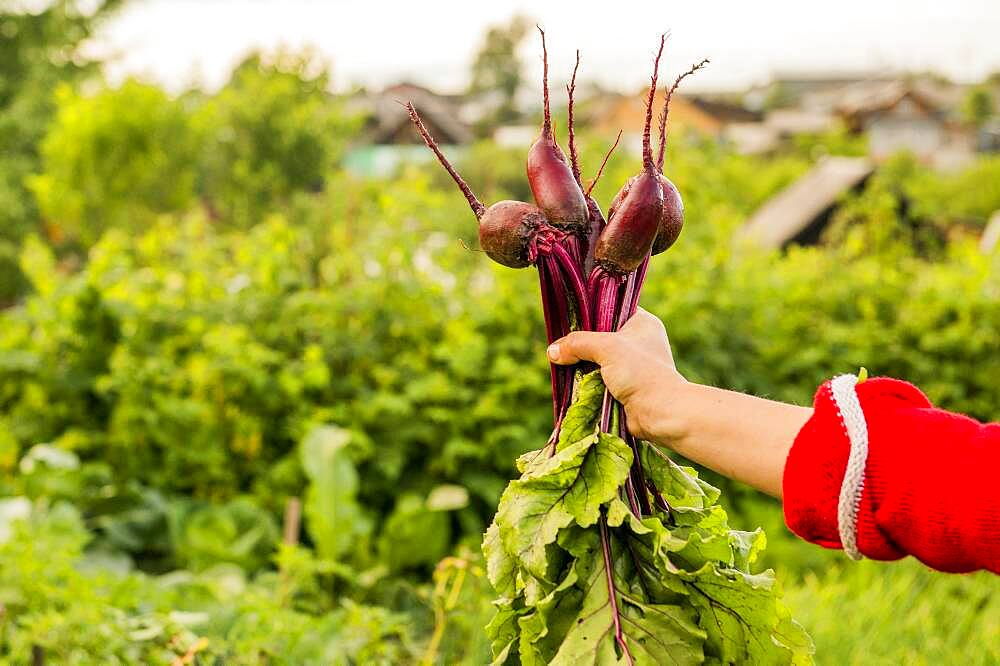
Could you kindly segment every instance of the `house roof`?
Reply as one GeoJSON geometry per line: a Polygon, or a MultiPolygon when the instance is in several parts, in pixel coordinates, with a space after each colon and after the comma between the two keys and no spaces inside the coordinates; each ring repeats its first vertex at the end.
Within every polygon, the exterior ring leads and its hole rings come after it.
{"type": "Polygon", "coordinates": [[[705,113],[724,123],[744,122],[754,122],[762,120],[762,114],[731,102],[699,96],[693,96],[688,98],[692,104],[705,113]]]}
{"type": "Polygon", "coordinates": [[[783,247],[805,232],[836,204],[840,196],[863,183],[874,171],[874,165],[865,158],[827,157],[820,161],[806,174],[769,200],[748,219],[739,233],[740,237],[747,238],[763,246],[773,248],[783,247]]]}
{"type": "Polygon", "coordinates": [[[859,84],[846,87],[839,92],[840,101],[836,110],[842,115],[850,117],[864,116],[892,109],[904,99],[909,98],[927,113],[936,114],[942,112],[945,104],[943,99],[928,87],[909,83],[900,79],[888,82],[859,84]]]}
{"type": "Polygon", "coordinates": [[[785,70],[775,72],[769,85],[788,85],[806,88],[838,87],[861,81],[887,81],[892,77],[884,72],[873,70],[837,70],[821,71],[813,69],[806,70],[785,70]]]}
{"type": "MultiPolygon", "coordinates": [[[[718,135],[724,126],[736,122],[751,122],[760,120],[761,115],[732,103],[700,97],[677,94],[671,99],[670,124],[693,128],[705,134],[718,135]]],[[[642,133],[645,119],[645,108],[648,92],[648,88],[636,95],[609,95],[591,101],[586,121],[597,130],[612,132],[622,129],[627,133],[642,133]]],[[[662,94],[657,95],[654,123],[662,104],[662,94]]]]}
{"type": "Polygon", "coordinates": [[[470,129],[458,119],[458,109],[450,98],[435,93],[426,88],[408,83],[401,83],[387,88],[370,99],[372,117],[370,137],[374,144],[421,143],[420,137],[411,127],[410,120],[402,103],[412,102],[438,143],[444,145],[469,143],[475,139],[470,129]]]}

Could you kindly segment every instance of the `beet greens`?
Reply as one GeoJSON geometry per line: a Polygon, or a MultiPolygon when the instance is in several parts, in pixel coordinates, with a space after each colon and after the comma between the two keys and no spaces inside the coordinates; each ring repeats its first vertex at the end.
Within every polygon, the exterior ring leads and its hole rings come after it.
{"type": "MultiPolygon", "coordinates": [[[[730,530],[724,510],[716,504],[719,492],[654,445],[631,436],[623,409],[605,388],[598,369],[552,365],[551,369],[554,427],[546,446],[518,458],[519,477],[507,486],[483,544],[488,576],[498,595],[496,616],[487,627],[496,664],[613,664],[810,663],[810,639],[780,603],[772,572],[751,573],[751,565],[764,544],[764,533],[730,530]]],[[[627,182],[611,204],[607,221],[581,180],[573,125],[574,97],[579,51],[568,90],[569,159],[558,145],[551,120],[545,35],[542,29],[544,109],[542,132],[529,151],[526,173],[537,205],[507,201],[485,207],[434,143],[412,105],[406,107],[424,140],[461,189],[480,223],[480,242],[489,257],[514,268],[536,266],[548,342],[575,330],[617,331],[635,312],[651,255],[671,247],[683,223],[683,205],[677,189],[663,174],[669,100],[683,78],[705,65],[705,60],[678,77],[666,94],[659,120],[659,153],[654,160],[650,137],[659,65],[666,37],[661,37],[647,98],[641,171],[627,182]]]]}

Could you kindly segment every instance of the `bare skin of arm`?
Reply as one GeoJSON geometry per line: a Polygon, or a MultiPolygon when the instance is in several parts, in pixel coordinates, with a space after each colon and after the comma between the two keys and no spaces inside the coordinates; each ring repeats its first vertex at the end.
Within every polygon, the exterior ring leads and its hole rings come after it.
{"type": "Polygon", "coordinates": [[[599,364],[608,390],[624,405],[630,429],[635,436],[666,446],[689,459],[776,497],[781,497],[784,464],[795,437],[812,413],[812,409],[769,400],[687,381],[676,369],[665,329],[659,319],[640,308],[620,331],[615,333],[575,332],[553,343],[548,350],[550,361],[560,364],[572,364],[584,359],[599,364]]]}

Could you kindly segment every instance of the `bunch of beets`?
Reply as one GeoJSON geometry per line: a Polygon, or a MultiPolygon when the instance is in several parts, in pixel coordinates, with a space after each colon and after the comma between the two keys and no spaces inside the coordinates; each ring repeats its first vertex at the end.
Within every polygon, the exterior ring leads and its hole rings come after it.
{"type": "MultiPolygon", "coordinates": [[[[483,543],[488,575],[498,594],[496,615],[487,628],[496,663],[574,663],[581,658],[590,664],[807,663],[811,649],[809,639],[779,602],[771,573],[751,575],[748,567],[763,545],[763,533],[730,531],[724,511],[715,503],[719,492],[650,443],[639,441],[630,433],[623,408],[606,390],[597,370],[582,363],[576,367],[551,366],[554,429],[546,445],[516,461],[522,476],[509,484],[483,543]]],[[[618,141],[612,146],[588,188],[583,186],[574,136],[573,107],[579,51],[568,89],[568,158],[555,139],[550,110],[545,33],[542,29],[544,118],[540,135],[528,151],[527,176],[536,204],[506,200],[485,207],[440,150],[411,103],[405,106],[419,133],[463,193],[478,220],[480,246],[493,261],[512,268],[537,267],[548,342],[575,330],[617,331],[635,312],[650,258],[672,247],[684,224],[683,202],[677,188],[663,173],[669,102],[680,81],[709,62],[704,60],[680,75],[666,92],[659,119],[659,150],[654,160],[651,133],[659,65],[667,36],[661,36],[646,102],[641,171],[627,180],[610,204],[606,220],[591,193],[618,141]]]]}

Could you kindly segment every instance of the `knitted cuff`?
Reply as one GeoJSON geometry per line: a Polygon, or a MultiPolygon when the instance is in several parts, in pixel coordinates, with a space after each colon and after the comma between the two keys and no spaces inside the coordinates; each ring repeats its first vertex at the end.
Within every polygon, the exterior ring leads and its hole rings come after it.
{"type": "Polygon", "coordinates": [[[862,554],[877,559],[894,559],[903,555],[880,531],[874,520],[879,479],[865,472],[869,456],[868,447],[878,444],[867,440],[872,424],[888,418],[902,405],[929,406],[929,402],[915,387],[900,381],[884,378],[870,379],[859,385],[852,375],[844,375],[821,385],[816,394],[813,414],[798,434],[786,461],[783,480],[783,504],[786,524],[795,534],[808,541],[830,548],[844,548],[848,555],[856,559],[862,554]]]}
{"type": "Polygon", "coordinates": [[[863,557],[857,546],[857,522],[865,480],[865,470],[868,454],[868,431],[864,413],[861,407],[855,388],[859,378],[846,373],[835,378],[830,383],[832,397],[847,435],[850,447],[844,476],[841,485],[838,501],[838,532],[844,552],[853,560],[859,560],[863,557]]]}

